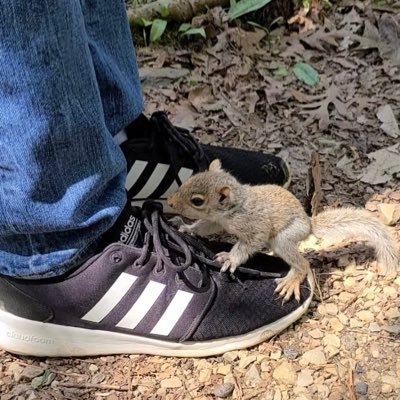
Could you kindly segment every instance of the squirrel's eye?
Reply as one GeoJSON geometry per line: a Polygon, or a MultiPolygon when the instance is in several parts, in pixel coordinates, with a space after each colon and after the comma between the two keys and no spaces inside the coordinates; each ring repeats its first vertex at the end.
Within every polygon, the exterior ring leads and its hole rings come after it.
{"type": "Polygon", "coordinates": [[[191,202],[194,206],[199,207],[204,204],[204,198],[199,196],[194,196],[191,198],[191,202]]]}

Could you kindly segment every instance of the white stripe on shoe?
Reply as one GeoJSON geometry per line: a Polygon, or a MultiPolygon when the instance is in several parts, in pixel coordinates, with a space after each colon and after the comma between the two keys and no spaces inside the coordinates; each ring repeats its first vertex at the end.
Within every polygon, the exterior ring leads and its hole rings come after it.
{"type": "Polygon", "coordinates": [[[136,160],[127,175],[125,186],[126,189],[129,190],[132,188],[139,178],[146,167],[148,163],[144,161],[136,160]]]}
{"type": "Polygon", "coordinates": [[[116,326],[121,328],[134,329],[146,315],[157,300],[160,295],[164,289],[165,285],[161,283],[150,281],[140,296],[136,301],[129,311],[121,320],[116,326]]]}
{"type": "Polygon", "coordinates": [[[123,129],[117,133],[113,138],[115,143],[119,145],[123,144],[127,139],[128,141],[128,137],[124,129],[123,129]]]}
{"type": "Polygon", "coordinates": [[[150,333],[164,336],[168,336],[186,309],[190,302],[194,294],[184,291],[178,290],[171,302],[158,322],[154,327],[150,333]]]}
{"type": "MultiPolygon", "coordinates": [[[[185,168],[183,167],[179,170],[178,175],[181,181],[183,182],[185,181],[191,177],[194,171],[191,169],[185,168]]],[[[169,187],[161,197],[162,198],[166,198],[171,194],[178,190],[179,187],[176,181],[177,180],[174,180],[170,187],[169,187]]]]}
{"type": "Polygon", "coordinates": [[[106,317],[121,300],[128,291],[132,286],[137,279],[137,277],[126,273],[122,273],[114,283],[99,301],[82,319],[93,322],[99,322],[106,317]]]}
{"type": "Polygon", "coordinates": [[[145,185],[140,192],[135,195],[135,198],[141,199],[145,199],[149,197],[158,187],[162,181],[169,170],[170,166],[166,164],[159,163],[156,167],[147,181],[145,185]]]}

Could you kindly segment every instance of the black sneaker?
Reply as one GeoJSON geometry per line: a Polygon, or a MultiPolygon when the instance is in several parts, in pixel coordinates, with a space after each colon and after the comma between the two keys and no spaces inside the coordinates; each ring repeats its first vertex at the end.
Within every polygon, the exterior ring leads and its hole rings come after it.
{"type": "MultiPolygon", "coordinates": [[[[235,277],[220,272],[212,260],[215,253],[205,247],[203,243],[176,231],[167,224],[161,215],[159,204],[146,204],[143,209],[124,210],[113,229],[106,234],[109,244],[75,271],[58,278],[39,280],[24,280],[0,276],[0,347],[10,352],[34,356],[87,356],[124,353],[139,353],[170,356],[208,356],[255,345],[277,334],[298,319],[308,308],[312,295],[312,280],[309,276],[302,286],[300,303],[292,300],[284,304],[274,291],[276,287],[274,279],[287,273],[287,268],[279,260],[260,255],[253,258],[246,268],[238,268],[235,277]]],[[[220,244],[218,251],[225,247],[220,244]]]]}
{"type": "Polygon", "coordinates": [[[126,188],[133,205],[140,206],[148,199],[160,201],[163,205],[165,211],[173,213],[166,203],[166,198],[178,189],[179,185],[194,173],[205,170],[213,159],[220,158],[223,168],[231,173],[240,181],[247,184],[275,184],[287,187],[291,181],[288,166],[281,158],[260,152],[207,145],[200,145],[185,129],[174,127],[168,119],[165,113],[157,112],[148,120],[143,114],[125,129],[128,139],[120,145],[127,160],[128,172],[126,184],[126,188]]]}

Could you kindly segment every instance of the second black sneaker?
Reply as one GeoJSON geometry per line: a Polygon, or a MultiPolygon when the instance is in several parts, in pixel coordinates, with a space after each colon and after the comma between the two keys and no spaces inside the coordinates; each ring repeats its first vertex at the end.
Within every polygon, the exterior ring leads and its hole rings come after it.
{"type": "Polygon", "coordinates": [[[0,276],[0,347],[10,352],[34,356],[87,356],[122,353],[137,353],[170,356],[210,356],[255,345],[275,335],[293,323],[308,309],[312,296],[312,277],[308,276],[301,289],[301,301],[292,300],[284,304],[275,292],[275,278],[287,273],[288,267],[277,259],[261,255],[255,257],[243,267],[239,267],[234,277],[221,272],[213,260],[215,252],[224,248],[224,244],[206,247],[203,243],[179,233],[164,221],[159,204],[149,203],[142,208],[125,209],[112,229],[106,233],[98,253],[77,269],[57,278],[38,280],[26,280],[0,276]]]}
{"type": "Polygon", "coordinates": [[[190,134],[187,130],[173,126],[164,112],[156,112],[148,120],[143,114],[125,129],[128,138],[120,145],[127,160],[128,172],[126,183],[126,188],[133,205],[140,206],[145,201],[150,199],[162,202],[164,209],[169,212],[173,212],[166,203],[166,198],[175,191],[181,183],[187,179],[194,173],[205,170],[213,159],[220,158],[223,168],[231,173],[240,181],[247,184],[275,184],[287,187],[290,182],[290,176],[288,166],[281,158],[260,152],[244,150],[235,148],[206,145],[199,144],[190,134]]]}

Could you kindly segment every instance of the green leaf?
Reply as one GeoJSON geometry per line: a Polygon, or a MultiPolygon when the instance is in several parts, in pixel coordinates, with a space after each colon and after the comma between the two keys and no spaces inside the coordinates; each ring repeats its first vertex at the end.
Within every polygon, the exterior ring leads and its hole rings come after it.
{"type": "Polygon", "coordinates": [[[268,34],[269,33],[267,28],[253,21],[247,21],[248,24],[254,26],[259,29],[263,30],[264,31],[268,34]]]}
{"type": "Polygon", "coordinates": [[[270,2],[272,0],[241,0],[231,7],[228,13],[229,19],[233,20],[241,16],[250,12],[255,11],[261,8],[270,2]]]}
{"type": "Polygon", "coordinates": [[[277,76],[281,76],[283,77],[288,75],[288,70],[284,67],[281,66],[277,68],[273,71],[273,75],[277,76]]]}
{"type": "Polygon", "coordinates": [[[162,4],[160,7],[160,8],[159,12],[162,18],[167,18],[169,16],[170,12],[168,6],[166,4],[162,4]]]}
{"type": "Polygon", "coordinates": [[[192,28],[192,25],[189,23],[182,23],[179,28],[179,32],[185,32],[191,28],[192,28]]]}
{"type": "Polygon", "coordinates": [[[319,76],[317,71],[311,66],[305,63],[299,62],[294,65],[293,70],[294,73],[297,78],[302,81],[306,84],[310,86],[313,86],[319,83],[319,76]]]}
{"type": "Polygon", "coordinates": [[[150,42],[154,42],[160,39],[165,30],[167,25],[167,21],[159,19],[155,19],[152,23],[150,34],[150,42]]]}
{"type": "Polygon", "coordinates": [[[34,389],[38,389],[45,386],[49,386],[55,378],[55,374],[49,370],[45,370],[43,375],[40,376],[35,378],[31,381],[31,385],[34,389]]]}
{"type": "Polygon", "coordinates": [[[141,17],[138,21],[139,26],[146,27],[152,25],[152,21],[150,21],[143,17],[141,17]]]}
{"type": "Polygon", "coordinates": [[[188,35],[186,36],[193,35],[199,35],[206,39],[206,34],[204,28],[192,28],[186,31],[185,31],[183,35],[188,35]]]}

